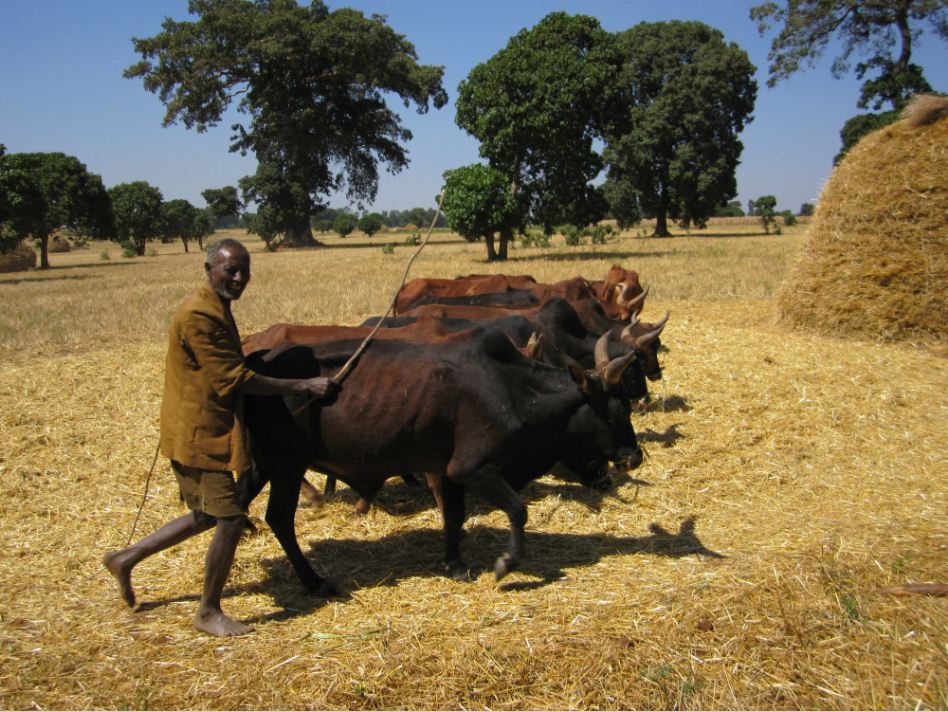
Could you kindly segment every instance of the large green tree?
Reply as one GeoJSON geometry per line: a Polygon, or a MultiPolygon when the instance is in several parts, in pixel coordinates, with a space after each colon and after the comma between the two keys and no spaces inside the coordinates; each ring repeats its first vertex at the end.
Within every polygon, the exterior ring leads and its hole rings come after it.
{"type": "Polygon", "coordinates": [[[59,228],[68,227],[81,231],[92,237],[106,237],[112,234],[112,217],[109,197],[99,176],[88,171],[85,165],[75,157],[60,153],[19,153],[0,156],[0,192],[6,197],[0,197],[8,229],[20,239],[30,235],[38,242],[41,254],[40,269],[49,269],[48,248],[50,234],[59,228]]]}
{"type": "Polygon", "coordinates": [[[445,172],[444,200],[443,208],[451,228],[467,240],[472,242],[481,239],[485,240],[488,261],[506,258],[507,240],[501,239],[499,253],[495,246],[495,232],[510,237],[515,229],[523,226],[525,211],[517,196],[510,192],[507,174],[482,164],[473,164],[445,172]]]}
{"type": "Polygon", "coordinates": [[[215,226],[223,220],[231,219],[235,222],[238,220],[242,206],[236,186],[225,186],[217,189],[210,188],[201,192],[215,220],[215,226]]]}
{"type": "Polygon", "coordinates": [[[288,242],[312,242],[309,219],[333,192],[343,190],[350,199],[371,201],[377,192],[379,163],[394,174],[409,162],[403,144],[412,137],[385,99],[393,95],[422,112],[445,105],[447,98],[441,84],[443,68],[419,64],[413,45],[387,25],[384,17],[345,8],[331,11],[319,0],[303,7],[295,0],[190,0],[188,11],[199,19],[182,23],[166,17],[162,32],[151,38],[132,40],[143,60],[125,70],[126,77],[141,77],[147,90],[157,93],[166,106],[164,125],[180,122],[201,132],[218,123],[231,103],[248,118],[233,124],[231,150],[257,155],[258,171],[240,182],[246,200],[249,195],[268,209],[268,227],[285,231],[288,242]]]}
{"type": "MultiPolygon", "coordinates": [[[[560,222],[584,224],[600,219],[606,206],[592,183],[604,166],[594,145],[615,117],[621,92],[617,78],[621,62],[613,39],[594,18],[557,12],[549,14],[533,28],[522,30],[487,61],[475,67],[459,87],[456,123],[481,142],[480,153],[492,168],[505,175],[511,191],[549,233],[560,222]]],[[[502,233],[498,258],[505,254],[507,236],[502,233]]]]}
{"type": "Polygon", "coordinates": [[[751,8],[750,19],[757,21],[760,34],[764,36],[774,25],[782,25],[771,45],[768,86],[772,86],[795,73],[804,65],[813,66],[831,45],[841,47],[831,67],[833,76],[839,78],[850,70],[850,59],[854,54],[867,58],[854,67],[860,80],[868,71],[879,70],[878,76],[864,83],[858,106],[865,109],[871,102],[877,110],[886,102],[897,110],[911,94],[931,89],[919,67],[911,62],[912,47],[925,25],[930,25],[938,36],[948,40],[948,11],[944,0],[784,0],[783,4],[769,1],[751,8]],[[898,45],[898,56],[893,56],[893,50],[898,45]]]}
{"type": "Polygon", "coordinates": [[[870,73],[876,74],[864,80],[857,106],[862,109],[871,108],[875,113],[858,114],[847,121],[841,131],[842,147],[833,162],[837,163],[866,133],[894,122],[910,96],[933,90],[919,66],[911,62],[912,50],[924,28],[929,25],[937,36],[948,40],[948,11],[944,0],[786,0],[782,3],[769,2],[752,7],[750,17],[757,22],[760,34],[764,35],[774,26],[781,27],[771,44],[768,86],[772,86],[806,66],[814,66],[830,46],[840,48],[831,65],[832,76],[838,78],[850,71],[853,55],[863,58],[854,67],[858,79],[862,80],[870,73]],[[891,111],[879,112],[886,103],[891,111]]]}
{"type": "Polygon", "coordinates": [[[616,35],[623,60],[621,84],[627,95],[625,123],[608,136],[604,155],[609,167],[605,192],[611,199],[611,214],[624,225],[643,215],[656,217],[655,236],[669,236],[668,218],[678,219],[684,223],[702,225],[722,205],[737,194],[735,173],[743,146],[737,136],[751,119],[757,88],[753,76],[755,68],[744,51],[734,43],[726,43],[721,32],[700,22],[675,21],[639,24],[616,35]]]}
{"type": "Polygon", "coordinates": [[[147,241],[158,238],[162,235],[163,227],[162,205],[163,197],[159,189],[143,181],[134,181],[113,186],[108,192],[111,199],[115,222],[115,236],[118,241],[132,247],[139,256],[144,255],[147,241]]]}

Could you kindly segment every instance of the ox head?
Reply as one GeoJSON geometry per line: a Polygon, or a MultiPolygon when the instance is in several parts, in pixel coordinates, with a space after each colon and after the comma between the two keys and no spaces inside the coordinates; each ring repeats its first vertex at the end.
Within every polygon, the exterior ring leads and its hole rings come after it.
{"type": "Polygon", "coordinates": [[[653,381],[660,380],[662,376],[661,366],[658,359],[658,351],[661,345],[659,338],[669,319],[670,313],[666,314],[660,321],[653,324],[639,322],[637,317],[633,317],[629,324],[622,331],[619,338],[620,342],[633,349],[639,354],[639,358],[646,377],[653,381]]]}
{"type": "Polygon", "coordinates": [[[631,405],[622,382],[622,374],[636,360],[636,353],[631,351],[623,356],[605,361],[594,369],[585,371],[574,362],[569,365],[570,374],[584,396],[584,403],[573,416],[569,425],[567,454],[562,459],[584,482],[593,486],[601,486],[609,480],[607,474],[610,461],[618,469],[628,471],[640,466],[643,457],[631,421],[631,405]]]}

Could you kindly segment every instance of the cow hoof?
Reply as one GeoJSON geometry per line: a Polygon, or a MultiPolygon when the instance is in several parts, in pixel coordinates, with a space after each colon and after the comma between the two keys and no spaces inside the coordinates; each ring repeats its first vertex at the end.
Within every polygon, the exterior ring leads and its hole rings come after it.
{"type": "Polygon", "coordinates": [[[457,561],[448,563],[445,564],[445,572],[447,576],[455,581],[462,582],[466,582],[470,580],[469,568],[461,561],[457,561]]]}
{"type": "Polygon", "coordinates": [[[494,570],[495,572],[495,579],[498,581],[502,579],[516,567],[516,563],[511,555],[506,553],[496,559],[494,570]]]}
{"type": "Polygon", "coordinates": [[[313,595],[317,597],[329,599],[342,598],[343,594],[329,581],[324,579],[319,579],[311,582],[306,585],[307,590],[313,595]]]}

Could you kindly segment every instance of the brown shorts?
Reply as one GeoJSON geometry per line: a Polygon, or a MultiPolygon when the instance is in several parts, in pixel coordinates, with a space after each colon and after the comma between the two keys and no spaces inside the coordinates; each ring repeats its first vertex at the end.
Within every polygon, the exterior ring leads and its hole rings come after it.
{"type": "Polygon", "coordinates": [[[230,471],[209,470],[187,466],[172,460],[171,465],[176,477],[182,497],[189,509],[203,512],[214,517],[234,517],[246,514],[239,504],[234,476],[230,471]]]}

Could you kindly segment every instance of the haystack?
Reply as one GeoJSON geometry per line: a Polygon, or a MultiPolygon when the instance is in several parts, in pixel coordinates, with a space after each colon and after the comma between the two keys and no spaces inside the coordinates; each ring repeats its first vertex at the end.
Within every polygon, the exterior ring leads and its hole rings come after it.
{"type": "Polygon", "coordinates": [[[898,122],[866,136],[845,157],[826,184],[801,254],[777,295],[782,320],[793,327],[881,340],[948,340],[948,106],[948,98],[928,95],[915,98],[898,122]]]}

